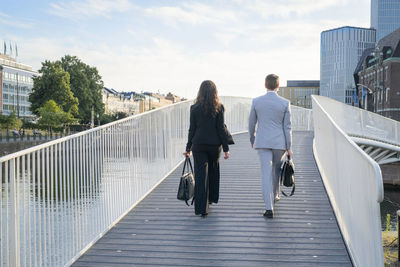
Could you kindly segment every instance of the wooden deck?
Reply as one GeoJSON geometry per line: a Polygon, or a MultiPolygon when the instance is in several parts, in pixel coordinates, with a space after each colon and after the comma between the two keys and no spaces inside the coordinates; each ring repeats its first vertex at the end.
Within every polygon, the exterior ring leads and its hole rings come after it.
{"type": "Polygon", "coordinates": [[[210,213],[205,219],[194,215],[193,207],[187,207],[185,203],[177,200],[176,195],[181,167],[173,173],[87,252],[72,266],[229,266],[352,266],[351,262],[322,182],[312,154],[312,132],[294,132],[293,137],[293,146],[297,185],[295,196],[287,198],[283,197],[276,205],[274,219],[268,219],[262,216],[264,209],[264,204],[262,199],[259,163],[257,153],[250,148],[247,133],[235,137],[236,144],[231,147],[231,160],[221,160],[221,189],[220,202],[216,205],[211,206],[210,213]]]}

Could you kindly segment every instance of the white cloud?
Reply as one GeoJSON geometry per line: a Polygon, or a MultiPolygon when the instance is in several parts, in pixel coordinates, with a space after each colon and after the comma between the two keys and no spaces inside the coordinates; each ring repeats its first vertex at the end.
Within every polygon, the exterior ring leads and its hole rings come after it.
{"type": "MultiPolygon", "coordinates": [[[[281,77],[282,85],[289,79],[319,79],[319,48],[321,31],[346,25],[362,26],[359,21],[367,22],[368,14],[346,18],[341,16],[340,7],[330,0],[323,3],[302,0],[294,1],[267,1],[245,0],[241,6],[227,4],[225,9],[221,10],[221,5],[215,7],[198,2],[181,2],[175,6],[158,5],[154,7],[133,7],[126,1],[118,1],[120,8],[105,9],[112,1],[101,1],[103,7],[96,10],[86,11],[83,7],[96,3],[88,0],[84,2],[72,2],[73,18],[96,16],[110,17],[115,12],[123,12],[125,4],[138,11],[138,20],[133,20],[124,34],[124,40],[120,42],[106,40],[102,41],[85,39],[71,32],[70,39],[35,38],[18,41],[22,46],[20,58],[38,68],[45,59],[56,60],[66,54],[76,55],[88,64],[97,67],[106,85],[120,91],[124,90],[173,92],[178,95],[194,98],[202,80],[210,79],[215,81],[221,94],[226,95],[257,96],[264,92],[263,84],[265,75],[269,73],[276,73],[281,77]],[[256,14],[266,14],[264,2],[277,9],[281,16],[288,16],[285,20],[270,20],[256,14]],[[190,31],[185,31],[186,36],[166,35],[161,32],[170,30],[170,26],[178,26],[184,23],[190,31]],[[332,14],[323,19],[313,20],[314,11],[335,7],[339,10],[336,15],[332,14]],[[190,42],[191,34],[199,36],[198,33],[211,38],[201,41],[197,47],[197,42],[190,42]],[[152,32],[154,22],[165,21],[168,25],[157,24],[157,31],[152,32]],[[291,12],[296,12],[307,17],[289,16],[291,12]],[[285,3],[292,3],[287,10],[283,10],[285,3]],[[255,6],[251,7],[251,3],[258,4],[259,9],[255,6]],[[317,6],[306,7],[313,4],[317,6]]],[[[357,0],[353,0],[346,9],[358,6],[357,0]]],[[[56,5],[63,9],[67,9],[67,3],[56,5]]],[[[364,14],[368,5],[363,4],[364,14]]],[[[219,3],[232,3],[228,2],[215,1],[219,3]]]]}
{"type": "Polygon", "coordinates": [[[14,27],[28,29],[33,27],[33,23],[30,21],[24,20],[10,16],[10,15],[0,12],[0,24],[6,25],[14,27]]]}
{"type": "Polygon", "coordinates": [[[179,6],[165,6],[153,7],[145,9],[144,11],[147,15],[155,18],[160,19],[170,25],[176,26],[180,23],[186,23],[194,25],[201,24],[216,24],[227,23],[235,19],[238,13],[230,10],[216,9],[215,7],[199,3],[184,3],[179,6]]]}
{"type": "Polygon", "coordinates": [[[114,12],[120,12],[118,13],[126,12],[132,9],[133,5],[127,0],[86,0],[84,1],[78,1],[54,3],[50,3],[51,9],[48,11],[52,14],[61,17],[73,20],[77,20],[100,16],[107,18],[111,18],[111,14],[114,12]]]}
{"type": "Polygon", "coordinates": [[[313,12],[328,8],[333,6],[337,6],[346,4],[348,0],[235,0],[235,2],[246,8],[267,18],[270,17],[282,17],[287,18],[294,15],[298,15],[302,16],[307,15],[313,12]]]}

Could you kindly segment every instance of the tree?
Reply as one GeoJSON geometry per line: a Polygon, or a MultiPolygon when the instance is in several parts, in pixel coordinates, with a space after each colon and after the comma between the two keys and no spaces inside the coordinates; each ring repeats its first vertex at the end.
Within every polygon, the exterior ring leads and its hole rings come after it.
{"type": "Polygon", "coordinates": [[[93,106],[95,114],[99,114],[101,117],[104,113],[104,105],[102,101],[102,90],[104,86],[103,82],[96,68],[83,63],[80,59],[75,56],[66,55],[61,59],[60,63],[64,71],[68,72],[70,76],[70,85],[73,93],[79,100],[79,111],[78,118],[84,123],[89,123],[91,119],[91,112],[93,106]]]}
{"type": "Polygon", "coordinates": [[[70,113],[63,111],[61,107],[58,106],[54,100],[49,100],[41,107],[38,110],[40,117],[38,123],[47,127],[51,133],[52,128],[57,127],[61,127],[62,125],[65,129],[68,125],[77,121],[70,113]]]}
{"type": "Polygon", "coordinates": [[[10,128],[20,129],[23,123],[22,120],[17,118],[16,113],[13,111],[8,115],[9,116],[0,114],[0,124],[1,128],[6,128],[7,132],[7,136],[10,128]]]}
{"type": "Polygon", "coordinates": [[[40,115],[39,109],[44,106],[44,104],[50,100],[53,100],[63,111],[74,115],[78,113],[78,98],[75,97],[70,87],[70,75],[62,69],[60,62],[54,62],[46,61],[42,63],[42,68],[38,71],[41,75],[33,78],[34,84],[32,92],[29,96],[29,100],[31,104],[30,110],[36,115],[40,115]]]}

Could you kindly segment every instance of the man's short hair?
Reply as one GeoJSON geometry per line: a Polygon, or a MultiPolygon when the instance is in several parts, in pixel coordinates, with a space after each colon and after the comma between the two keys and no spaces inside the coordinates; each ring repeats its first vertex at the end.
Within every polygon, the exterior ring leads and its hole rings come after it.
{"type": "Polygon", "coordinates": [[[272,90],[276,89],[279,85],[279,76],[278,76],[274,74],[270,74],[266,76],[265,83],[266,88],[272,90]]]}

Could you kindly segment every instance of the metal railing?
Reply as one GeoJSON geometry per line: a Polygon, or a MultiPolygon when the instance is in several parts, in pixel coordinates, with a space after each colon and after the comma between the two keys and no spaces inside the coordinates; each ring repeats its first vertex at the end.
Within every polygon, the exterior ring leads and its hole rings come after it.
{"type": "Polygon", "coordinates": [[[355,266],[383,266],[383,255],[380,213],[380,203],[383,199],[383,185],[380,167],[347,135],[346,130],[342,129],[339,122],[350,121],[357,117],[358,112],[354,112],[346,105],[322,96],[313,96],[314,137],[314,155],[338,222],[339,226],[353,262],[355,266]]]}
{"type": "Polygon", "coordinates": [[[388,118],[372,112],[348,105],[341,105],[341,103],[334,101],[324,101],[324,109],[328,112],[339,127],[349,135],[352,136],[375,140],[395,145],[400,147],[400,122],[388,118]]]}
{"type": "MultiPolygon", "coordinates": [[[[0,158],[0,201],[0,266],[67,266],[71,264],[100,238],[170,173],[183,159],[182,153],[185,147],[189,125],[189,109],[191,100],[127,118],[90,130],[62,138],[12,154],[0,158]]],[[[225,121],[232,133],[247,131],[251,98],[235,97],[220,97],[226,108],[225,121]]],[[[311,110],[293,107],[293,129],[310,130],[311,110]]]]}

